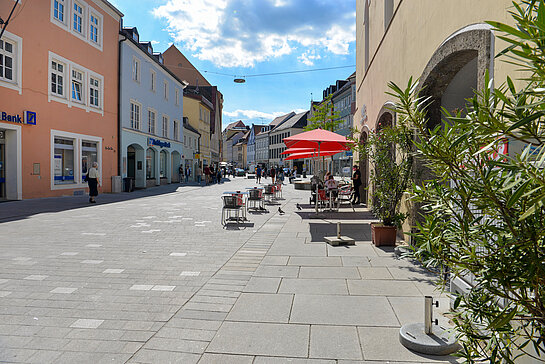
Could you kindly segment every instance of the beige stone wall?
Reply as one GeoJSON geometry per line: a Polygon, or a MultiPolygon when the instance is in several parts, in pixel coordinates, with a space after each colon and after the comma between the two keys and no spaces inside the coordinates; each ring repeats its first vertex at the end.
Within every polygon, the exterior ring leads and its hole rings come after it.
{"type": "MultiPolygon", "coordinates": [[[[397,0],[394,7],[395,15],[386,34],[384,28],[384,16],[383,1],[370,0],[369,42],[369,67],[367,71],[364,69],[365,29],[363,22],[365,0],[357,0],[357,79],[356,83],[357,97],[356,113],[354,119],[355,126],[360,128],[362,124],[361,110],[364,104],[367,110],[368,122],[374,127],[381,107],[392,98],[386,95],[388,81],[393,81],[400,85],[405,85],[410,76],[417,78],[421,75],[428,62],[435,51],[454,32],[471,24],[482,23],[486,20],[494,20],[512,23],[508,11],[511,6],[511,0],[397,0]]],[[[501,84],[508,73],[514,69],[503,62],[496,60],[494,68],[495,78],[501,84]]],[[[496,38],[495,47],[496,53],[505,47],[505,43],[496,38]]]]}
{"type": "MultiPolygon", "coordinates": [[[[392,81],[403,87],[411,76],[416,79],[420,77],[436,51],[450,36],[461,29],[473,24],[481,24],[488,20],[499,21],[510,24],[514,23],[508,11],[512,9],[512,0],[394,0],[394,16],[386,29],[384,22],[384,0],[357,0],[357,33],[356,110],[354,116],[354,127],[360,130],[367,128],[374,130],[384,104],[394,101],[391,96],[385,94],[388,89],[387,84],[392,81]],[[365,7],[365,3],[369,3],[368,68],[365,68],[365,7]]],[[[509,73],[513,79],[517,77],[515,67],[497,59],[495,59],[492,67],[496,86],[502,84],[509,73]]],[[[495,36],[492,39],[492,51],[494,55],[506,47],[506,43],[495,36]]],[[[358,161],[360,157],[356,154],[353,161],[358,161]]],[[[405,232],[410,228],[406,223],[405,232]]],[[[404,211],[408,207],[404,202],[404,211]]]]}

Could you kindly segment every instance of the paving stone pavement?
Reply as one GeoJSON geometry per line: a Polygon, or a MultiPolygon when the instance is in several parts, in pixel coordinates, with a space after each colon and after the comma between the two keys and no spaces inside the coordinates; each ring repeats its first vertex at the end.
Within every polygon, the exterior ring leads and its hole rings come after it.
{"type": "Polygon", "coordinates": [[[250,363],[454,363],[453,357],[427,357],[409,351],[398,343],[400,325],[423,320],[423,296],[432,293],[441,301],[440,311],[448,310],[448,298],[434,291],[432,278],[411,262],[395,259],[391,248],[376,248],[370,242],[370,214],[363,208],[326,215],[328,219],[311,219],[313,211],[308,205],[308,191],[297,191],[287,184],[277,205],[268,206],[269,213],[248,213],[250,223],[224,228],[220,224],[222,192],[254,186],[255,180],[236,178],[223,184],[203,187],[194,185],[168,185],[137,192],[99,196],[97,205],[87,205],[85,196],[0,203],[0,363],[250,363]],[[336,221],[343,221],[343,234],[356,238],[356,246],[332,247],[323,242],[323,236],[336,234],[336,221]],[[296,202],[307,208],[297,211],[296,202]],[[287,213],[278,214],[278,205],[287,213]]]}

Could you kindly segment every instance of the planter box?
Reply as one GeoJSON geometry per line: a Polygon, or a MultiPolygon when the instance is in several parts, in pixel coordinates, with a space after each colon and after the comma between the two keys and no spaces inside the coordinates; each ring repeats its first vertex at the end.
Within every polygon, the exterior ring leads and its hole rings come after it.
{"type": "Polygon", "coordinates": [[[385,226],[381,223],[371,223],[372,239],[374,246],[395,246],[396,242],[397,227],[393,226],[385,226]]]}

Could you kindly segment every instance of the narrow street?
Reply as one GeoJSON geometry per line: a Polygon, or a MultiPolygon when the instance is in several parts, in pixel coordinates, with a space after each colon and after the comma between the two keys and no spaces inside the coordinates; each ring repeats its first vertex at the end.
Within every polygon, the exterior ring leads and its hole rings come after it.
{"type": "MultiPolygon", "coordinates": [[[[400,363],[455,362],[453,358],[426,357],[410,352],[399,344],[398,334],[401,324],[423,321],[423,295],[439,297],[427,275],[411,262],[395,259],[391,248],[375,248],[370,241],[370,213],[362,207],[353,212],[345,206],[329,220],[309,219],[313,211],[307,204],[309,192],[294,190],[293,185],[286,185],[279,205],[267,206],[268,213],[248,214],[250,222],[243,227],[221,228],[221,193],[255,185],[255,180],[236,178],[223,184],[204,187],[170,185],[138,192],[98,196],[96,205],[89,205],[85,196],[0,203],[0,363],[280,363],[326,363],[400,363]],[[336,235],[336,221],[343,221],[343,234],[356,238],[356,247],[332,247],[323,242],[323,236],[336,235]],[[296,210],[296,202],[303,205],[303,211],[296,210]],[[280,205],[285,214],[277,213],[280,205]]],[[[448,299],[441,295],[439,311],[448,311],[448,299]]]]}

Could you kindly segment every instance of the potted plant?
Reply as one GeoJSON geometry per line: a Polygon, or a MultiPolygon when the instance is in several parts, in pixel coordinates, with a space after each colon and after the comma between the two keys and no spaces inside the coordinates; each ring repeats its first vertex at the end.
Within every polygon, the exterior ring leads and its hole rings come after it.
{"type": "Polygon", "coordinates": [[[400,211],[403,196],[412,181],[413,158],[412,153],[412,134],[409,128],[401,123],[395,126],[387,125],[378,125],[376,130],[369,133],[367,143],[363,146],[364,154],[369,160],[371,167],[370,176],[371,210],[381,223],[371,223],[373,243],[377,246],[384,245],[395,245],[397,233],[408,214],[400,211]]]}

